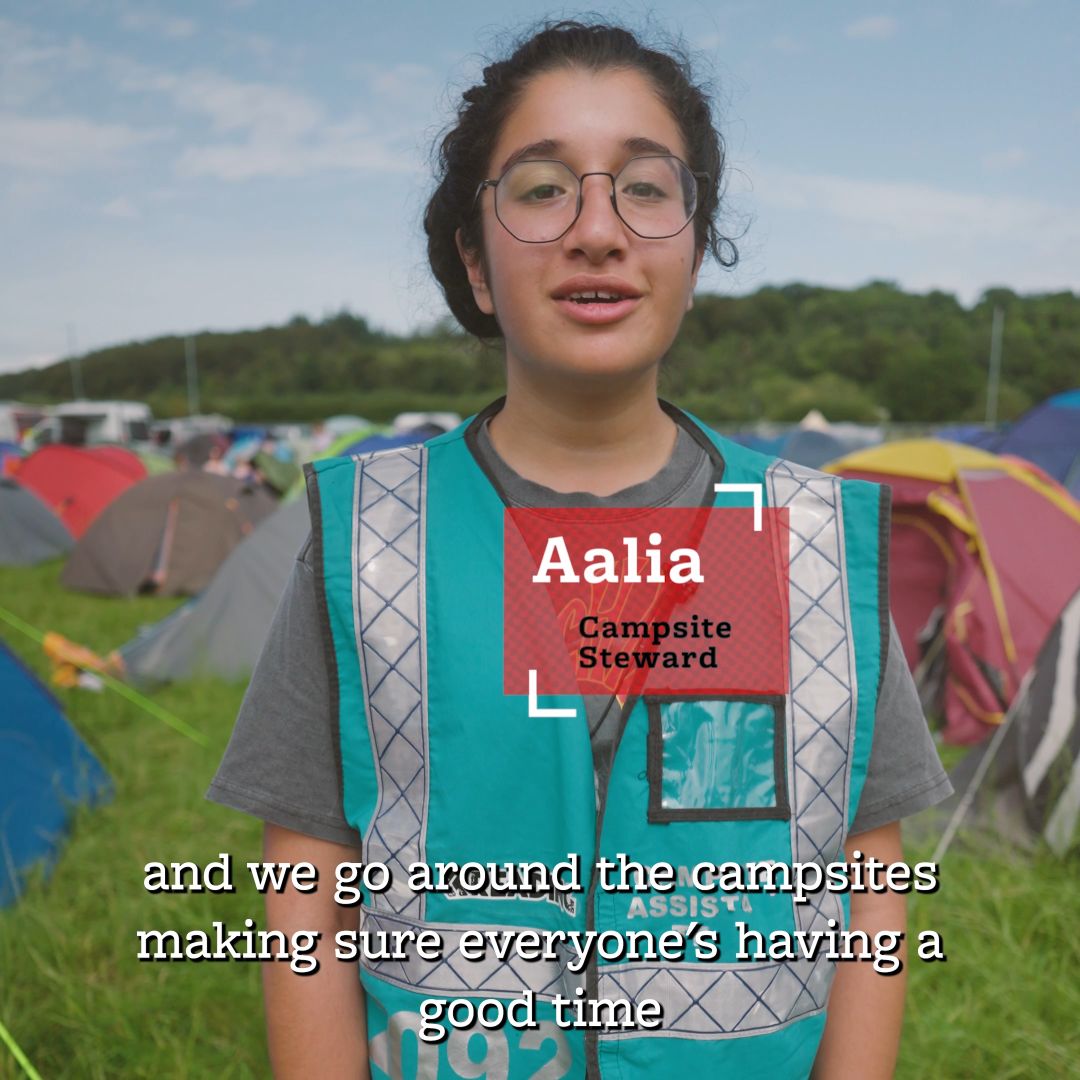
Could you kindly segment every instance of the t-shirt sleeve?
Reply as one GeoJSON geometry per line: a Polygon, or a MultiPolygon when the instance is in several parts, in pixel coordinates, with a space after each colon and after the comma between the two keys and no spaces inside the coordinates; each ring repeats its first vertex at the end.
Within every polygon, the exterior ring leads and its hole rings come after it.
{"type": "Polygon", "coordinates": [[[906,663],[895,625],[890,619],[890,636],[880,695],[878,700],[868,771],[855,818],[849,830],[849,834],[864,832],[901,819],[937,803],[951,795],[953,788],[942,766],[922,709],[913,677],[906,663]]]}
{"type": "Polygon", "coordinates": [[[298,556],[242,704],[227,749],[205,797],[302,833],[347,845],[359,846],[361,837],[344,818],[336,722],[332,710],[309,537],[298,556]]]}

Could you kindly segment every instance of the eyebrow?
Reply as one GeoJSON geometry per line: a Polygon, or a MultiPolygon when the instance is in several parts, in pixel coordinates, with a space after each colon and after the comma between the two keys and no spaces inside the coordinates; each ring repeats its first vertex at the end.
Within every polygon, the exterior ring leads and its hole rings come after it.
{"type": "Polygon", "coordinates": [[[634,154],[654,154],[675,156],[671,150],[665,145],[645,137],[635,137],[625,140],[624,146],[634,154]]]}
{"type": "Polygon", "coordinates": [[[499,170],[500,175],[519,161],[528,158],[547,158],[558,153],[563,145],[559,140],[545,139],[524,146],[513,152],[503,163],[499,170]]]}
{"type": "MultiPolygon", "coordinates": [[[[513,152],[502,164],[499,170],[500,175],[518,162],[527,158],[550,158],[559,154],[565,145],[560,141],[553,139],[544,139],[524,146],[513,152]]],[[[632,155],[649,154],[672,155],[670,148],[663,144],[646,137],[636,136],[625,140],[623,145],[632,155]]]]}

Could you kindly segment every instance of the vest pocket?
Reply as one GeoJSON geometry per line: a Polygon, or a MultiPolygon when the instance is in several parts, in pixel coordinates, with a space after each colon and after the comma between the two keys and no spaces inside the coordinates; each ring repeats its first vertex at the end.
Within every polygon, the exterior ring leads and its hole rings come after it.
{"type": "Polygon", "coordinates": [[[780,696],[714,696],[701,698],[645,696],[648,719],[647,769],[649,790],[648,821],[657,823],[767,819],[791,818],[786,771],[785,734],[785,699],[780,696]]]}

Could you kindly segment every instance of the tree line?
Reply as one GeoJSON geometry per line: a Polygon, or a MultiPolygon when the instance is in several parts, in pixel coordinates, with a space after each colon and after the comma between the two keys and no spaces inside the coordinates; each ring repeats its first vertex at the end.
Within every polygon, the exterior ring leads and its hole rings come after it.
{"type": "MultiPolygon", "coordinates": [[[[1005,288],[988,289],[970,309],[946,292],[911,294],[880,280],[848,291],[803,284],[762,288],[747,297],[699,295],[661,371],[661,393],[711,422],[798,421],[810,408],[818,408],[831,420],[925,422],[983,420],[993,308],[1000,305],[1005,316],[998,417],[1011,420],[1048,395],[1080,385],[1080,297],[1070,292],[1020,296],[1005,288]]],[[[299,316],[282,326],[228,333],[205,332],[195,335],[201,409],[243,420],[312,420],[338,413],[356,413],[382,422],[407,409],[448,409],[471,413],[504,390],[503,367],[499,345],[479,345],[446,322],[405,337],[381,333],[360,316],[344,311],[316,323],[299,316]]],[[[87,398],[147,400],[158,417],[187,413],[184,339],[169,336],[100,349],[81,358],[87,398]]],[[[71,373],[66,359],[45,368],[0,375],[0,398],[55,403],[71,398],[71,373]]]]}

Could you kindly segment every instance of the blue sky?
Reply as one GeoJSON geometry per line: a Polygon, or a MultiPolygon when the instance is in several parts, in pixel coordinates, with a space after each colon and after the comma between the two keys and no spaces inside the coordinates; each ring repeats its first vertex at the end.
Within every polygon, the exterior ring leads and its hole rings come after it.
{"type": "MultiPolygon", "coordinates": [[[[517,2],[391,3],[362,0],[201,0],[184,4],[127,0],[4,0],[0,7],[0,370],[17,369],[67,355],[70,326],[78,351],[166,333],[259,326],[348,307],[384,329],[402,331],[434,322],[445,310],[427,276],[419,220],[429,186],[428,151],[458,94],[507,34],[538,17],[580,10],[517,2]]],[[[1080,6],[1072,0],[963,0],[949,3],[672,1],[656,16],[642,3],[595,8],[639,26],[649,20],[682,35],[714,82],[732,169],[728,201],[733,227],[746,227],[739,269],[704,273],[700,288],[734,294],[796,280],[845,286],[885,277],[917,292],[942,287],[969,304],[987,286],[1002,284],[1023,292],[1080,289],[1080,6]]]]}

